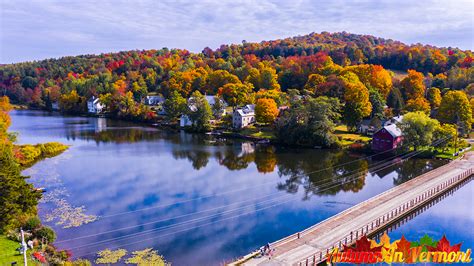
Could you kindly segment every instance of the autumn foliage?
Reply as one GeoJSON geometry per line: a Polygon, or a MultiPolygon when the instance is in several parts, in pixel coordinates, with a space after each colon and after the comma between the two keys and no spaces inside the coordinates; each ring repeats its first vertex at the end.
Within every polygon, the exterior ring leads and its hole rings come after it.
{"type": "Polygon", "coordinates": [[[273,99],[267,98],[260,98],[262,99],[258,99],[255,108],[255,113],[257,122],[264,123],[270,123],[274,122],[278,115],[279,111],[276,103],[273,99]]]}

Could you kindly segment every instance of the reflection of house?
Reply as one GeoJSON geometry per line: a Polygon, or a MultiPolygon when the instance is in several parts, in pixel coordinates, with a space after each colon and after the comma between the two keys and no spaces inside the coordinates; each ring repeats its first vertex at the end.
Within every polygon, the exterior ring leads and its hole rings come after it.
{"type": "Polygon", "coordinates": [[[251,142],[242,142],[240,146],[240,154],[239,152],[238,157],[251,154],[255,152],[255,147],[253,143],[251,142]]]}
{"type": "Polygon", "coordinates": [[[164,102],[164,98],[160,96],[146,96],[145,100],[144,101],[145,105],[154,106],[156,106],[162,104],[164,102]]]}
{"type": "Polygon", "coordinates": [[[255,105],[247,105],[234,111],[233,116],[233,127],[236,128],[243,128],[254,123],[255,123],[255,105]]]}
{"type": "Polygon", "coordinates": [[[87,101],[87,106],[89,114],[90,113],[98,114],[102,112],[105,106],[101,103],[99,99],[94,96],[92,98],[87,101]]]}
{"type": "Polygon", "coordinates": [[[51,105],[51,109],[54,111],[58,111],[59,109],[59,104],[56,100],[56,102],[53,102],[51,105]]]}
{"type": "Polygon", "coordinates": [[[97,132],[101,132],[105,130],[107,126],[107,123],[106,118],[100,118],[100,117],[94,120],[94,131],[97,132]]]}
{"type": "MultiPolygon", "coordinates": [[[[180,125],[181,127],[190,126],[192,125],[192,122],[190,118],[186,115],[182,115],[180,119],[180,125]]],[[[211,107],[211,108],[214,106],[216,97],[212,95],[205,95],[205,98],[211,107]]],[[[196,107],[191,105],[188,105],[190,110],[193,111],[195,111],[196,107]]],[[[219,115],[220,116],[225,115],[225,108],[223,108],[223,109],[219,115]]],[[[218,99],[221,101],[221,104],[224,104],[222,100],[218,99]]],[[[189,98],[188,103],[192,98],[193,97],[189,98]]]]}
{"type": "Polygon", "coordinates": [[[397,148],[397,147],[401,146],[402,142],[402,131],[398,128],[396,124],[391,124],[384,127],[378,131],[373,135],[372,144],[372,150],[377,151],[385,151],[397,148]]]}

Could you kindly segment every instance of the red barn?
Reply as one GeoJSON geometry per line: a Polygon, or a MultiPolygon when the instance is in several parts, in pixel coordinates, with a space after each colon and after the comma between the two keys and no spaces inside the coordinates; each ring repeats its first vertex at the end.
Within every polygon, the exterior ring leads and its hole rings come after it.
{"type": "Polygon", "coordinates": [[[391,124],[382,128],[373,135],[372,144],[372,150],[377,151],[385,151],[389,150],[394,149],[400,146],[402,142],[402,132],[395,124],[391,124]]]}

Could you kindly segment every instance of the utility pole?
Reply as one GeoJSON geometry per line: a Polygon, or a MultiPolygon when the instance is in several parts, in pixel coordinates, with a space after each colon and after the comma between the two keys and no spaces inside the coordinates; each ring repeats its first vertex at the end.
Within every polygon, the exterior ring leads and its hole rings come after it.
{"type": "Polygon", "coordinates": [[[27,266],[27,247],[24,237],[24,231],[21,229],[20,228],[21,232],[22,244],[21,242],[22,247],[24,263],[24,266],[27,266]]]}

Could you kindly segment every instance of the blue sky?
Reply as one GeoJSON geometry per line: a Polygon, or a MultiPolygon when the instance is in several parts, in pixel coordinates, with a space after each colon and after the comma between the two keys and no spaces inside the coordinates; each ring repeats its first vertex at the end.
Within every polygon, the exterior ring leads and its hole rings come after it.
{"type": "Polygon", "coordinates": [[[215,48],[222,44],[239,43],[243,40],[250,41],[268,40],[324,31],[334,32],[345,31],[353,33],[368,34],[402,41],[408,43],[419,43],[456,47],[473,50],[474,44],[474,0],[439,1],[435,0],[361,1],[323,0],[319,1],[303,0],[257,0],[173,1],[157,0],[153,1],[87,0],[64,0],[60,1],[44,0],[0,0],[0,63],[9,63],[72,55],[108,52],[124,50],[160,48],[184,48],[197,53],[207,46],[215,48]]]}

